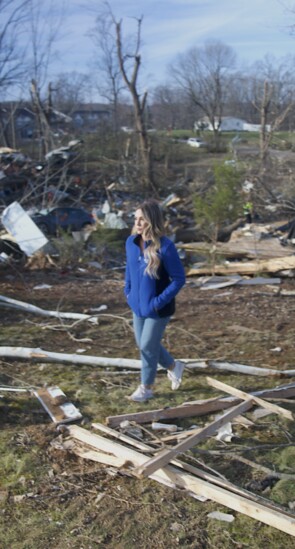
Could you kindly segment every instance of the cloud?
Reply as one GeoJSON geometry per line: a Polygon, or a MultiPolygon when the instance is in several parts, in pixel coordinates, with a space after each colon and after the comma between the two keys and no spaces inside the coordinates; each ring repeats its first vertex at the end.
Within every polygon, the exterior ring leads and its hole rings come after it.
{"type": "MultiPolygon", "coordinates": [[[[183,53],[193,46],[201,46],[208,40],[216,39],[232,46],[238,55],[238,59],[252,61],[260,59],[267,53],[283,56],[294,50],[294,39],[290,37],[287,29],[293,17],[285,10],[281,0],[255,0],[255,6],[248,0],[109,0],[116,19],[122,19],[124,36],[137,33],[137,19],[143,15],[142,29],[142,49],[143,73],[150,75],[154,74],[154,81],[161,79],[165,73],[166,67],[179,53],[183,53]]],[[[90,29],[94,27],[96,15],[104,5],[103,0],[72,0],[68,4],[64,26],[64,34],[58,45],[61,61],[55,65],[55,72],[68,71],[88,72],[88,64],[95,48],[88,34],[90,29]]]]}

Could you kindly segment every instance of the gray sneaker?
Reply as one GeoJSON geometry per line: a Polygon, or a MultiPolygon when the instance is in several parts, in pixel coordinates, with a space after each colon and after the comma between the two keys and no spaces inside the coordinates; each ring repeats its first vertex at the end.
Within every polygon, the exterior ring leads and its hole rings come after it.
{"type": "Polygon", "coordinates": [[[153,398],[153,392],[151,389],[147,389],[144,385],[139,385],[139,387],[130,395],[129,399],[138,402],[143,402],[151,398],[153,398]]]}
{"type": "Polygon", "coordinates": [[[172,390],[177,390],[181,384],[182,380],[182,376],[185,365],[184,363],[176,359],[175,364],[175,365],[173,370],[168,370],[167,373],[168,378],[171,382],[171,386],[172,390]]]}

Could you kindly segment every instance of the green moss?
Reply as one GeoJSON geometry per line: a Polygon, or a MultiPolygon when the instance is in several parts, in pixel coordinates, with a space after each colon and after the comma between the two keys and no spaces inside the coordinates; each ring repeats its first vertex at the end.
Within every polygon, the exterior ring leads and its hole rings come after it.
{"type": "Polygon", "coordinates": [[[283,479],[278,481],[274,487],[271,492],[271,499],[277,503],[284,505],[288,505],[289,502],[295,502],[295,480],[289,480],[283,479]]]}
{"type": "Polygon", "coordinates": [[[289,447],[284,449],[283,449],[280,455],[279,463],[278,464],[281,471],[290,472],[295,472],[295,447],[289,447]]]}

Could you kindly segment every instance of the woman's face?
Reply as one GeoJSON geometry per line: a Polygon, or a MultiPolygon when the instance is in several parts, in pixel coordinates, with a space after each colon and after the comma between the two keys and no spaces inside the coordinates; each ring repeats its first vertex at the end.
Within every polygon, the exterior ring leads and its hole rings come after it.
{"type": "Polygon", "coordinates": [[[142,236],[144,239],[144,235],[143,234],[148,225],[148,223],[144,217],[141,209],[137,209],[135,213],[134,225],[137,233],[138,234],[142,236]]]}

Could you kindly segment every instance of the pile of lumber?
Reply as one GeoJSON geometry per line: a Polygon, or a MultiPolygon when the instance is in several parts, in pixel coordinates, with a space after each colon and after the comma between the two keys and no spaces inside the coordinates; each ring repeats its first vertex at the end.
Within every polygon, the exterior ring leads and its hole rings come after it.
{"type": "Polygon", "coordinates": [[[223,275],[235,274],[246,275],[254,275],[258,273],[279,273],[295,269],[295,263],[294,246],[290,244],[282,246],[282,242],[277,236],[273,236],[268,225],[253,225],[244,227],[233,232],[229,241],[224,243],[218,241],[214,244],[206,242],[194,242],[186,244],[179,244],[178,247],[185,250],[188,254],[198,254],[205,257],[210,257],[209,261],[204,261],[197,264],[188,270],[187,276],[212,274],[213,273],[223,275]]]}
{"type": "MultiPolygon", "coordinates": [[[[259,393],[247,393],[208,377],[208,385],[230,396],[189,403],[170,409],[154,410],[116,416],[111,416],[106,419],[107,425],[92,423],[92,429],[99,430],[104,436],[76,425],[66,426],[63,447],[81,458],[94,461],[117,468],[122,474],[127,473],[141,479],[148,477],[174,489],[179,489],[202,501],[208,499],[276,528],[295,537],[295,518],[294,514],[264,498],[234,484],[213,471],[199,468],[178,457],[213,435],[233,420],[247,423],[248,419],[242,416],[254,406],[260,406],[269,413],[277,414],[293,422],[293,414],[287,409],[267,400],[273,398],[284,400],[295,396],[295,384],[293,383],[259,393]],[[122,432],[123,427],[127,424],[138,426],[145,423],[174,418],[202,415],[221,409],[228,409],[225,413],[216,417],[202,428],[196,428],[167,435],[162,438],[155,437],[148,441],[132,437],[132,432],[122,432]],[[217,408],[210,407],[215,403],[217,408]]],[[[145,426],[145,432],[149,430],[145,426]]]]}

